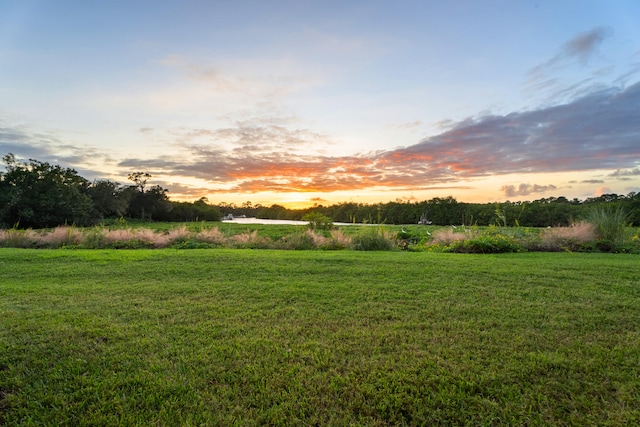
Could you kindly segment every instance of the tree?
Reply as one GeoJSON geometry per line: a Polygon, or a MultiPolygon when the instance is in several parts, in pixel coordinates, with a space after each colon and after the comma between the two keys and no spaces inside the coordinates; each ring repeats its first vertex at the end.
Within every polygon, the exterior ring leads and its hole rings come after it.
{"type": "Polygon", "coordinates": [[[332,219],[322,214],[314,212],[310,212],[303,216],[301,220],[309,222],[309,228],[314,229],[318,229],[327,230],[333,228],[333,223],[332,219]]]}
{"type": "Polygon", "coordinates": [[[139,215],[141,220],[150,219],[155,212],[168,211],[172,206],[168,203],[167,190],[157,185],[147,188],[146,185],[148,181],[153,176],[146,172],[135,172],[128,175],[129,180],[133,181],[135,185],[129,187],[128,191],[129,203],[128,212],[130,216],[134,217],[139,215]]]}
{"type": "Polygon", "coordinates": [[[129,203],[130,192],[125,192],[118,183],[108,180],[95,180],[88,188],[88,193],[93,202],[92,218],[96,221],[106,218],[115,217],[121,217],[126,213],[129,203]]]}
{"type": "Polygon", "coordinates": [[[4,226],[13,226],[39,228],[52,227],[65,224],[87,225],[91,219],[92,200],[87,193],[89,182],[84,178],[78,175],[75,170],[31,159],[27,162],[18,162],[13,154],[9,153],[3,157],[6,172],[0,175],[0,224],[4,226]]]}
{"type": "Polygon", "coordinates": [[[144,193],[146,184],[151,177],[152,179],[152,175],[147,172],[133,172],[128,175],[128,179],[134,182],[136,187],[138,188],[139,192],[144,193]]]}

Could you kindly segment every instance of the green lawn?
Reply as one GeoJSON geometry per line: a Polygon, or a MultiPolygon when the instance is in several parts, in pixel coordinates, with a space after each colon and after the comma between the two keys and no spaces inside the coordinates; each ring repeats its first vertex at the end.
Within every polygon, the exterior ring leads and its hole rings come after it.
{"type": "Polygon", "coordinates": [[[361,425],[372,426],[395,425],[640,425],[640,260],[637,255],[542,253],[475,255],[400,252],[229,250],[36,250],[0,249],[0,425],[211,425],[361,425]]]}

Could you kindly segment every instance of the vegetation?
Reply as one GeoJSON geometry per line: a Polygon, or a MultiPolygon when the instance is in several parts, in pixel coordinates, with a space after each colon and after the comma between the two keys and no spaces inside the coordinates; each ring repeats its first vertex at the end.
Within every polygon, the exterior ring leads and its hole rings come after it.
{"type": "Polygon", "coordinates": [[[609,207],[602,207],[592,210],[589,216],[589,220],[595,227],[600,238],[605,245],[614,246],[620,246],[625,244],[628,240],[630,236],[629,229],[629,222],[630,214],[620,207],[615,208],[609,207]]]}
{"type": "Polygon", "coordinates": [[[569,200],[564,197],[551,197],[532,201],[492,203],[470,203],[458,202],[454,197],[438,198],[416,202],[401,201],[374,204],[352,203],[341,203],[330,206],[319,206],[298,210],[288,210],[281,206],[266,207],[258,205],[245,204],[241,207],[225,204],[218,205],[219,210],[237,215],[256,216],[261,218],[298,220],[310,212],[318,213],[331,218],[335,223],[390,224],[416,224],[424,216],[432,225],[481,226],[495,225],[505,227],[565,227],[588,218],[594,209],[603,208],[610,210],[621,209],[629,213],[628,222],[636,226],[640,225],[640,193],[631,192],[627,195],[608,194],[583,200],[569,200]]]}
{"type": "Polygon", "coordinates": [[[3,157],[6,172],[0,172],[0,228],[16,227],[23,228],[45,228],[71,224],[80,226],[97,224],[109,218],[119,218],[124,217],[166,221],[220,220],[221,216],[217,208],[208,204],[205,197],[194,203],[181,203],[168,201],[167,190],[157,185],[151,186],[147,185],[151,175],[145,172],[134,172],[128,176],[134,184],[126,186],[107,180],[99,180],[92,182],[78,175],[75,170],[35,160],[20,163],[11,153],[3,157]]]}
{"type": "Polygon", "coordinates": [[[85,224],[88,220],[92,207],[92,201],[86,190],[88,186],[88,182],[77,174],[74,170],[33,160],[28,164],[19,164],[13,155],[9,154],[3,157],[6,167],[6,173],[0,175],[0,223],[20,224],[24,227],[49,227],[67,223],[85,224]]]}
{"type": "Polygon", "coordinates": [[[326,216],[316,212],[312,212],[305,214],[302,218],[303,221],[307,221],[311,229],[315,229],[328,230],[333,228],[333,223],[332,219],[326,216]]]}
{"type": "Polygon", "coordinates": [[[640,421],[640,289],[637,285],[636,256],[597,254],[513,254],[478,256],[396,252],[317,252],[229,250],[47,251],[0,249],[0,424],[8,426],[33,425],[483,425],[637,425],[640,421]]]}
{"type": "Polygon", "coordinates": [[[38,230],[22,230],[14,228],[0,231],[0,247],[27,248],[127,249],[148,248],[166,248],[185,249],[208,248],[247,248],[256,249],[331,250],[346,249],[370,251],[393,250],[471,253],[535,252],[543,251],[640,253],[640,228],[620,227],[625,239],[604,237],[596,224],[585,222],[573,224],[569,227],[540,228],[510,227],[461,227],[355,225],[335,227],[329,230],[302,225],[252,225],[212,222],[185,223],[177,226],[171,223],[153,223],[121,220],[109,225],[88,228],[66,227],[38,230]]]}
{"type": "Polygon", "coordinates": [[[458,202],[454,197],[438,198],[416,202],[399,201],[378,204],[342,203],[330,206],[318,205],[307,209],[293,210],[279,205],[265,206],[248,201],[239,206],[222,202],[213,205],[204,197],[194,202],[170,201],[167,189],[149,183],[152,177],[148,172],[133,172],[129,174],[130,186],[107,180],[87,181],[74,170],[37,161],[18,162],[12,154],[4,156],[5,172],[0,172],[0,228],[44,228],[65,225],[94,225],[119,218],[177,222],[200,221],[219,221],[223,214],[274,219],[300,220],[306,217],[315,229],[329,229],[332,223],[369,224],[417,224],[421,218],[433,225],[524,227],[564,227],[588,219],[598,210],[609,212],[622,211],[626,213],[625,221],[630,225],[640,225],[640,194],[632,192],[627,195],[608,194],[583,200],[554,197],[524,202],[510,202],[481,204],[458,202]]]}

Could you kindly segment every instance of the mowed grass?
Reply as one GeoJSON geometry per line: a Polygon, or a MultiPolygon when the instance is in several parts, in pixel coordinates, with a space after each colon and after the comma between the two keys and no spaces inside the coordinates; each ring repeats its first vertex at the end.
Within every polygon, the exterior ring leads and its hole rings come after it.
{"type": "Polygon", "coordinates": [[[320,425],[324,426],[447,425],[640,425],[640,263],[634,255],[547,253],[480,255],[399,252],[228,250],[36,250],[0,249],[0,425],[214,425],[320,425]]]}

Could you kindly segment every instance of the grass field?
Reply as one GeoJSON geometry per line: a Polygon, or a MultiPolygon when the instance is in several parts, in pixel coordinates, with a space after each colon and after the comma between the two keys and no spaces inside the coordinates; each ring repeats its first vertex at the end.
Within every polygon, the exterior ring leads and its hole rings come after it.
{"type": "Polygon", "coordinates": [[[640,263],[635,255],[550,253],[475,255],[414,252],[227,250],[40,250],[0,249],[0,425],[212,425],[366,425],[487,425],[640,425],[640,263]]]}

